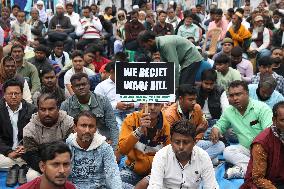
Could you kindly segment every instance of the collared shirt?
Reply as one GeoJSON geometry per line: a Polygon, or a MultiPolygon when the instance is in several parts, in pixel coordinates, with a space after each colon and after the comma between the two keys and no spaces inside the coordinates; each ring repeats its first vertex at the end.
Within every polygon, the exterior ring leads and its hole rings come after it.
{"type": "Polygon", "coordinates": [[[11,23],[11,35],[14,40],[15,37],[19,37],[21,35],[26,35],[27,39],[28,42],[33,41],[31,31],[31,26],[25,22],[24,23],[20,23],[16,20],[11,23]]]}
{"type": "MultiPolygon", "coordinates": [[[[284,101],[284,99],[283,95],[278,92],[279,91],[274,90],[272,94],[268,100],[262,102],[266,103],[271,109],[272,109],[275,104],[281,101],[284,101]]],[[[250,84],[249,86],[248,84],[249,92],[249,96],[253,99],[260,101],[261,101],[258,96],[256,90],[257,92],[258,84],[250,84]]]]}
{"type": "Polygon", "coordinates": [[[220,118],[214,126],[214,127],[218,128],[221,133],[225,133],[228,128],[232,127],[238,138],[240,144],[250,150],[250,146],[253,140],[259,133],[272,124],[272,112],[268,105],[262,102],[251,99],[249,99],[249,103],[244,114],[242,116],[239,111],[231,105],[225,109],[220,118]]]}
{"type": "Polygon", "coordinates": [[[153,31],[159,36],[168,35],[168,33],[169,31],[172,36],[174,34],[174,30],[173,26],[169,23],[164,23],[164,26],[162,26],[160,22],[156,22],[158,23],[153,27],[153,31]]]}
{"type": "Polygon", "coordinates": [[[33,95],[34,93],[35,92],[40,89],[40,85],[41,86],[39,77],[38,72],[35,66],[32,64],[24,60],[22,66],[17,68],[17,73],[23,77],[29,82],[27,83],[31,83],[32,87],[31,92],[33,95]]]}
{"type": "Polygon", "coordinates": [[[18,145],[18,125],[17,127],[19,112],[22,108],[22,104],[21,102],[17,110],[15,111],[11,110],[11,109],[7,103],[6,101],[6,106],[8,110],[9,115],[12,127],[13,133],[13,144],[12,149],[15,150],[18,145]]]}
{"type": "Polygon", "coordinates": [[[202,180],[203,188],[206,189],[218,189],[219,187],[215,177],[215,174],[212,163],[209,156],[207,152],[194,145],[191,156],[191,160],[183,167],[178,161],[174,152],[171,145],[167,145],[167,146],[158,151],[155,156],[152,165],[151,174],[148,189],[164,189],[177,188],[186,189],[184,188],[196,189],[200,188],[201,182],[202,180]]]}
{"type": "Polygon", "coordinates": [[[239,71],[234,69],[230,67],[229,66],[229,70],[226,75],[224,75],[220,72],[216,71],[217,73],[217,84],[221,86],[226,90],[228,89],[230,83],[233,81],[237,80],[241,80],[241,75],[239,71]]]}
{"type": "Polygon", "coordinates": [[[90,96],[88,103],[86,104],[81,104],[77,98],[79,106],[79,107],[81,111],[90,111],[90,107],[92,102],[92,98],[90,96]]]}
{"type": "Polygon", "coordinates": [[[193,37],[195,42],[198,42],[199,40],[199,28],[196,24],[192,24],[189,26],[185,26],[183,23],[183,25],[179,27],[177,34],[178,35],[184,37],[184,38],[193,37]]]}
{"type": "MultiPolygon", "coordinates": [[[[277,82],[276,90],[280,92],[283,96],[284,94],[284,80],[283,76],[278,75],[277,73],[273,72],[272,75],[273,77],[277,82]]],[[[260,80],[260,73],[257,73],[257,75],[254,75],[251,80],[251,83],[254,84],[258,84],[260,80]]]]}
{"type": "Polygon", "coordinates": [[[240,72],[242,80],[247,82],[250,83],[251,81],[252,76],[253,78],[253,68],[252,64],[249,60],[243,59],[242,60],[237,66],[236,65],[238,71],[240,72]]]}

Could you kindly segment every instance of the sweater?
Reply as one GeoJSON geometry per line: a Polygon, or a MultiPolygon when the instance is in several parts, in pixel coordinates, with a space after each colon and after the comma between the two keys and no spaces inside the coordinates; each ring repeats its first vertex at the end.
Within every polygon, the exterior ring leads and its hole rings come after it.
{"type": "Polygon", "coordinates": [[[26,150],[26,152],[23,157],[23,158],[31,168],[39,172],[40,172],[39,166],[38,164],[40,160],[39,153],[39,151],[40,145],[56,141],[65,140],[73,130],[73,126],[74,124],[73,119],[72,117],[67,115],[67,113],[63,111],[59,111],[59,116],[57,122],[51,127],[47,127],[42,124],[39,118],[39,117],[38,113],[34,114],[33,115],[29,123],[24,127],[23,132],[23,143],[26,150]]]}
{"type": "Polygon", "coordinates": [[[73,184],[75,184],[77,188],[83,189],[96,188],[122,189],[122,182],[120,176],[120,174],[112,148],[105,140],[107,139],[97,132],[94,136],[93,140],[87,150],[80,147],[76,140],[77,138],[77,133],[72,134],[67,138],[66,142],[69,146],[72,152],[72,169],[70,177],[69,177],[73,184]]]}

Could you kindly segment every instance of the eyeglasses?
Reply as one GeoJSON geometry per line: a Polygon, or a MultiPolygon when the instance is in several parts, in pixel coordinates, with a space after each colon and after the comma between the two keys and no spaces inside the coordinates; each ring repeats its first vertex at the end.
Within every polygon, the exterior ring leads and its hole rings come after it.
{"type": "Polygon", "coordinates": [[[23,93],[14,92],[10,92],[12,93],[6,93],[5,95],[9,97],[14,97],[12,96],[18,97],[23,93]]]}

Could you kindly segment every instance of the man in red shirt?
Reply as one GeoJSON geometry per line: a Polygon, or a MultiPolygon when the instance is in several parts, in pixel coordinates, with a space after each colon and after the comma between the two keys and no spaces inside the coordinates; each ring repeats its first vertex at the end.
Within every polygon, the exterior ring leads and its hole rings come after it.
{"type": "Polygon", "coordinates": [[[75,189],[74,185],[67,181],[67,179],[71,172],[71,158],[72,154],[68,146],[63,142],[52,142],[54,143],[45,144],[41,151],[41,160],[39,166],[42,172],[42,176],[35,179],[19,187],[18,189],[75,189]]]}
{"type": "Polygon", "coordinates": [[[103,51],[102,47],[97,46],[93,46],[92,49],[93,53],[95,54],[94,61],[92,63],[95,67],[95,72],[98,73],[102,66],[112,61],[102,56],[103,51]]]}

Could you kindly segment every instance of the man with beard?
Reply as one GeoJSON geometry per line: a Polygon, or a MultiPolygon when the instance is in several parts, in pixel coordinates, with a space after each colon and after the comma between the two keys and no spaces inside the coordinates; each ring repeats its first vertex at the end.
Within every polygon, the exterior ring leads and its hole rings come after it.
{"type": "Polygon", "coordinates": [[[31,28],[32,39],[33,39],[37,38],[42,37],[44,32],[43,32],[45,28],[44,29],[44,24],[41,20],[40,22],[39,11],[35,8],[33,8],[30,13],[31,15],[31,17],[29,21],[27,21],[27,24],[29,24],[31,28]]]}
{"type": "Polygon", "coordinates": [[[95,15],[91,15],[91,8],[88,6],[84,7],[82,9],[83,18],[81,19],[80,20],[80,24],[77,26],[76,33],[77,36],[81,36],[82,38],[77,44],[77,48],[81,50],[84,50],[88,44],[92,43],[97,44],[99,43],[101,37],[100,33],[102,30],[102,25],[99,18],[98,19],[95,15]]]}
{"type": "Polygon", "coordinates": [[[245,27],[242,23],[242,19],[243,15],[241,13],[237,12],[232,16],[232,26],[231,26],[226,34],[226,37],[232,38],[233,42],[234,42],[234,46],[239,46],[243,48],[245,51],[249,47],[250,37],[251,39],[251,34],[249,30],[245,28],[245,27]]]}
{"type": "Polygon", "coordinates": [[[262,16],[256,16],[254,19],[253,26],[254,26],[251,32],[252,32],[252,36],[251,39],[252,41],[248,50],[248,53],[257,55],[257,59],[258,59],[265,56],[270,56],[272,51],[268,50],[270,43],[270,34],[269,30],[265,27],[264,26],[264,21],[262,16]]]}
{"type": "Polygon", "coordinates": [[[47,65],[43,67],[39,75],[40,75],[41,85],[41,89],[35,92],[33,96],[33,101],[36,106],[37,104],[37,100],[40,95],[46,93],[50,93],[56,96],[59,106],[65,99],[65,95],[64,90],[60,88],[57,84],[58,83],[58,79],[55,71],[51,65],[47,65]]]}
{"type": "Polygon", "coordinates": [[[66,111],[69,116],[75,117],[82,111],[86,110],[90,111],[96,115],[97,121],[97,128],[100,133],[107,138],[107,141],[113,148],[115,150],[117,145],[119,132],[113,111],[112,107],[107,97],[96,94],[90,91],[90,81],[86,73],[75,73],[70,80],[72,88],[75,94],[71,96],[62,103],[60,109],[66,111]]]}
{"type": "Polygon", "coordinates": [[[280,24],[280,28],[273,33],[272,40],[272,47],[283,47],[284,43],[283,30],[284,32],[284,19],[281,19],[280,24]]]}
{"type": "Polygon", "coordinates": [[[213,69],[209,69],[204,71],[203,70],[201,77],[201,85],[197,87],[197,100],[196,98],[197,103],[201,106],[203,114],[204,114],[206,119],[207,119],[209,128],[211,128],[216,122],[220,117],[222,113],[229,104],[226,94],[223,87],[217,85],[217,74],[215,70],[213,69]]]}
{"type": "Polygon", "coordinates": [[[273,61],[272,68],[272,70],[278,74],[279,75],[284,76],[284,72],[283,55],[283,49],[281,48],[274,48],[273,50],[272,48],[272,53],[271,57],[273,61]]]}
{"type": "Polygon", "coordinates": [[[195,79],[196,73],[200,67],[200,63],[203,59],[197,48],[195,47],[193,43],[188,40],[185,40],[183,37],[174,35],[161,36],[157,37],[155,33],[150,31],[142,31],[139,35],[138,39],[142,46],[151,52],[155,52],[159,51],[161,56],[161,61],[169,62],[173,62],[175,65],[175,85],[176,87],[181,84],[195,84],[195,79]]]}
{"type": "Polygon", "coordinates": [[[74,123],[72,117],[67,115],[68,114],[64,111],[59,110],[59,105],[57,99],[57,97],[52,94],[46,93],[40,96],[37,101],[38,107],[38,112],[32,116],[29,123],[24,127],[23,132],[23,144],[26,151],[23,158],[32,169],[40,173],[44,173],[41,166],[39,168],[39,162],[41,161],[40,152],[40,145],[56,141],[65,140],[69,135],[72,132],[74,123]]]}
{"type": "Polygon", "coordinates": [[[52,189],[75,189],[75,186],[66,180],[70,174],[71,170],[71,160],[72,154],[68,146],[63,142],[54,142],[43,146],[41,150],[40,157],[40,161],[39,166],[42,173],[43,173],[41,177],[36,178],[28,183],[17,188],[20,189],[41,189],[45,188],[52,189]]]}
{"type": "Polygon", "coordinates": [[[260,78],[259,84],[251,84],[247,87],[249,87],[249,94],[250,98],[261,101],[267,104],[272,109],[275,104],[281,101],[284,101],[284,98],[282,94],[275,90],[277,83],[275,79],[271,75],[267,74],[263,74],[260,78]]]}
{"type": "Polygon", "coordinates": [[[68,52],[70,52],[73,46],[73,41],[71,37],[68,35],[74,31],[74,28],[71,23],[70,19],[66,16],[64,16],[64,6],[61,4],[57,4],[56,7],[56,15],[53,16],[49,23],[48,32],[48,45],[52,47],[54,42],[59,41],[63,41],[65,45],[64,46],[64,50],[68,52]]]}
{"type": "Polygon", "coordinates": [[[40,74],[42,71],[43,67],[50,66],[52,66],[54,69],[57,75],[61,70],[60,66],[54,61],[48,59],[48,50],[45,45],[40,45],[34,49],[35,55],[34,57],[28,60],[28,62],[32,63],[37,69],[38,73],[40,74]]]}
{"type": "Polygon", "coordinates": [[[269,106],[262,102],[254,100],[249,98],[249,91],[246,82],[242,81],[234,81],[229,85],[228,94],[228,99],[231,105],[225,109],[220,118],[217,122],[213,127],[211,131],[211,139],[214,144],[219,140],[220,136],[226,132],[228,128],[233,128],[233,129],[237,136],[239,141],[239,145],[231,145],[225,148],[223,154],[225,161],[234,165],[234,166],[226,170],[224,177],[228,179],[237,178],[244,178],[249,160],[250,156],[249,148],[254,138],[263,130],[268,127],[272,124],[272,112],[269,106]]]}
{"type": "Polygon", "coordinates": [[[37,69],[36,68],[34,65],[24,60],[24,47],[21,45],[13,45],[11,49],[11,56],[15,59],[17,67],[17,72],[18,74],[26,79],[31,87],[31,92],[32,94],[37,90],[40,88],[40,82],[37,69]]]}
{"type": "Polygon", "coordinates": [[[171,136],[171,144],[163,148],[157,152],[153,160],[150,179],[148,189],[165,188],[198,188],[202,186],[209,189],[218,189],[219,187],[215,177],[215,174],[213,166],[209,156],[205,151],[195,145],[196,127],[186,120],[180,120],[172,125],[170,132],[171,136]]]}
{"type": "Polygon", "coordinates": [[[138,13],[137,11],[133,11],[129,14],[131,14],[131,20],[130,22],[126,22],[125,27],[125,48],[128,50],[137,50],[138,46],[138,44],[136,40],[138,37],[139,32],[146,30],[143,24],[139,22],[138,17],[138,13]]]}
{"type": "Polygon", "coordinates": [[[118,153],[127,156],[125,164],[121,171],[121,178],[124,186],[130,185],[134,186],[142,179],[146,176],[150,174],[151,169],[152,161],[156,152],[160,150],[164,146],[168,145],[170,142],[170,126],[166,119],[165,114],[161,111],[164,104],[154,103],[149,103],[147,107],[144,103],[142,110],[138,112],[134,112],[126,117],[122,125],[119,140],[118,149],[118,153]]]}
{"type": "Polygon", "coordinates": [[[77,115],[74,121],[74,129],[76,133],[71,134],[67,139],[66,142],[70,147],[73,154],[72,161],[72,172],[69,178],[76,187],[81,189],[88,188],[101,188],[118,189],[122,189],[122,184],[118,167],[112,147],[106,142],[106,138],[97,132],[96,124],[97,120],[96,116],[92,112],[84,111],[77,115]]]}

